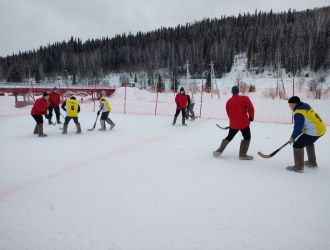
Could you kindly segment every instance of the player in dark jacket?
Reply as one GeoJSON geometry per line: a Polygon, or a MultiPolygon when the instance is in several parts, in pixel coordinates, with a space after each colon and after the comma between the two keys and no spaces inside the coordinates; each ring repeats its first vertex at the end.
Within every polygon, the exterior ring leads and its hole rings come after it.
{"type": "Polygon", "coordinates": [[[193,93],[191,97],[188,93],[187,95],[188,103],[186,111],[186,119],[189,119],[190,116],[192,121],[196,119],[193,109],[194,109],[195,103],[193,93]]]}
{"type": "Polygon", "coordinates": [[[180,90],[180,92],[176,95],[175,100],[177,106],[176,108],[176,112],[173,121],[172,125],[175,125],[177,118],[180,112],[182,112],[182,124],[183,126],[187,126],[185,122],[185,118],[186,114],[185,113],[188,103],[188,99],[185,93],[185,91],[183,87],[181,87],[180,90]]]}
{"type": "Polygon", "coordinates": [[[238,131],[241,131],[243,138],[240,145],[239,155],[239,159],[244,160],[253,160],[253,156],[247,155],[247,153],[250,143],[251,135],[249,126],[251,121],[253,121],[254,117],[254,108],[248,96],[239,96],[239,86],[232,86],[232,92],[233,96],[227,101],[226,106],[226,111],[229,118],[230,123],[228,136],[222,140],[220,147],[216,151],[212,152],[215,157],[219,157],[221,155],[228,144],[234,137],[238,131]]]}
{"type": "Polygon", "coordinates": [[[32,116],[35,120],[37,124],[35,125],[34,134],[38,134],[39,137],[45,137],[48,135],[43,133],[43,114],[48,119],[47,113],[48,107],[48,102],[49,96],[47,92],[44,92],[42,98],[38,98],[35,102],[32,108],[31,113],[32,116]]]}

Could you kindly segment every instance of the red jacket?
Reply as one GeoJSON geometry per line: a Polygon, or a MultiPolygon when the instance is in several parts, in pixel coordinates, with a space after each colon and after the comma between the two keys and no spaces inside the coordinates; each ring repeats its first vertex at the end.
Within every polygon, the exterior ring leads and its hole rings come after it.
{"type": "Polygon", "coordinates": [[[47,100],[46,100],[42,97],[40,98],[38,98],[35,102],[33,106],[31,111],[31,115],[46,115],[47,113],[48,108],[48,104],[47,100]]]}
{"type": "Polygon", "coordinates": [[[188,104],[188,100],[187,95],[179,93],[178,93],[175,98],[175,101],[177,105],[177,109],[180,110],[186,109],[188,104]]]}
{"type": "Polygon", "coordinates": [[[60,104],[60,95],[59,93],[51,92],[49,94],[49,100],[50,106],[59,106],[60,104]]]}
{"type": "Polygon", "coordinates": [[[241,129],[245,128],[249,126],[250,122],[249,118],[252,119],[254,118],[254,108],[249,98],[250,97],[244,96],[234,95],[227,101],[226,105],[226,109],[230,122],[230,128],[237,129],[241,129]]]}

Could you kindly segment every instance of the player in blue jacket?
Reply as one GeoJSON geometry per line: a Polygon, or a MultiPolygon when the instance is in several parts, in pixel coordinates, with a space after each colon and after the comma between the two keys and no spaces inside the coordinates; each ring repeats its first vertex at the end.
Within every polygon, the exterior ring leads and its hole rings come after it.
{"type": "Polygon", "coordinates": [[[303,172],[304,166],[311,167],[317,167],[314,144],[320,137],[326,133],[326,127],[319,115],[313,110],[309,104],[301,102],[299,97],[293,95],[288,101],[290,107],[293,111],[294,115],[294,129],[291,135],[290,142],[293,143],[294,159],[294,165],[287,167],[287,170],[298,172],[303,172]],[[308,160],[304,162],[304,147],[306,147],[307,154],[308,160]]]}

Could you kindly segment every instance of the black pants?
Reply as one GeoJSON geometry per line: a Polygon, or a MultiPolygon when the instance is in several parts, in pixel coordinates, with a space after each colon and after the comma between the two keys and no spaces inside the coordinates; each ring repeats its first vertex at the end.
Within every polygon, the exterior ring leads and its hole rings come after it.
{"type": "Polygon", "coordinates": [[[43,124],[43,116],[41,115],[32,115],[32,116],[35,120],[37,124],[43,124]]]}
{"type": "Polygon", "coordinates": [[[72,120],[76,123],[74,124],[80,123],[78,121],[78,117],[70,117],[66,116],[65,119],[64,125],[68,125],[71,119],[74,119],[72,120]]]}
{"type": "Polygon", "coordinates": [[[175,115],[175,117],[179,117],[178,116],[181,110],[181,113],[182,111],[182,116],[185,117],[186,115],[186,110],[184,109],[180,110],[178,109],[177,108],[175,115]]]}
{"type": "Polygon", "coordinates": [[[104,120],[104,121],[108,118],[109,114],[109,112],[102,112],[101,115],[100,120],[104,120]]]}
{"type": "Polygon", "coordinates": [[[224,139],[230,142],[235,136],[238,132],[239,131],[241,131],[242,135],[244,139],[245,140],[249,140],[251,139],[251,135],[250,128],[249,126],[243,129],[237,130],[239,129],[234,129],[230,128],[229,131],[228,136],[224,139]]]}
{"type": "Polygon", "coordinates": [[[48,108],[49,114],[49,116],[48,116],[51,121],[52,118],[53,112],[53,108],[54,109],[56,116],[57,121],[61,120],[60,119],[60,111],[59,106],[54,106],[50,105],[48,108]]]}
{"type": "Polygon", "coordinates": [[[315,141],[321,137],[319,136],[313,136],[305,134],[303,134],[294,142],[293,147],[293,148],[300,149],[305,147],[305,146],[314,144],[315,141]]]}

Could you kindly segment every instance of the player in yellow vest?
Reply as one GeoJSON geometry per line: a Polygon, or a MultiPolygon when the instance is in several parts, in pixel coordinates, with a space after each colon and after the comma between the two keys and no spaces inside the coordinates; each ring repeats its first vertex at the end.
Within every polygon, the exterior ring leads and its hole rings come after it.
{"type": "Polygon", "coordinates": [[[313,110],[309,104],[301,102],[299,97],[293,95],[288,101],[290,107],[293,111],[294,115],[294,129],[289,142],[293,143],[294,157],[294,166],[287,167],[287,170],[298,172],[303,172],[304,166],[308,167],[313,168],[317,167],[315,152],[314,142],[326,133],[326,126],[323,122],[319,115],[313,110]],[[307,157],[308,155],[308,160],[304,162],[304,147],[306,147],[307,157]]]}
{"type": "Polygon", "coordinates": [[[115,126],[116,124],[108,117],[111,110],[111,108],[110,104],[107,99],[104,93],[100,92],[97,93],[97,98],[99,99],[99,103],[100,103],[99,107],[98,116],[102,111],[100,119],[101,128],[98,130],[103,131],[107,130],[106,129],[106,127],[105,123],[106,121],[109,125],[110,123],[110,130],[112,130],[115,126]]]}
{"type": "Polygon", "coordinates": [[[66,114],[65,121],[63,127],[63,134],[66,134],[67,132],[68,125],[71,119],[73,119],[76,125],[77,130],[76,133],[79,134],[81,133],[81,128],[80,124],[78,120],[78,114],[80,111],[80,106],[78,102],[74,96],[71,97],[71,98],[62,103],[61,108],[66,111],[67,115],[66,114]]]}

